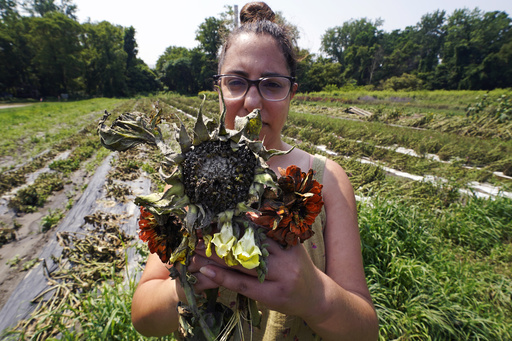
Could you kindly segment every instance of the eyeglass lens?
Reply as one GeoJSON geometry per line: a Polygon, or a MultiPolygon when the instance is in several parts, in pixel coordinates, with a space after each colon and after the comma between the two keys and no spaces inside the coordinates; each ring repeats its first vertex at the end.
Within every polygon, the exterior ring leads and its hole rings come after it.
{"type": "MultiPolygon", "coordinates": [[[[275,101],[281,100],[287,97],[291,87],[291,82],[288,78],[282,77],[268,77],[256,81],[260,93],[262,97],[268,100],[275,101]]],[[[221,79],[224,95],[228,98],[238,98],[244,96],[249,88],[250,82],[246,79],[235,76],[225,76],[221,79]]]]}

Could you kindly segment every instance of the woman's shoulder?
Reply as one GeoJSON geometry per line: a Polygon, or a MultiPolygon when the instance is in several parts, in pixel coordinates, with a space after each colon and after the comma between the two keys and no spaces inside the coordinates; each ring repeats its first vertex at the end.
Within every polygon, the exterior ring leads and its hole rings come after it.
{"type": "Polygon", "coordinates": [[[348,176],[342,166],[338,163],[331,159],[326,159],[325,165],[324,176],[324,187],[333,187],[341,190],[344,192],[348,190],[353,193],[353,189],[348,176]]]}
{"type": "Polygon", "coordinates": [[[291,147],[283,150],[289,150],[289,152],[285,154],[274,156],[267,162],[272,169],[279,175],[278,168],[282,168],[285,169],[289,166],[294,165],[298,167],[303,171],[308,171],[311,167],[313,156],[305,151],[298,148],[293,148],[291,147]]]}

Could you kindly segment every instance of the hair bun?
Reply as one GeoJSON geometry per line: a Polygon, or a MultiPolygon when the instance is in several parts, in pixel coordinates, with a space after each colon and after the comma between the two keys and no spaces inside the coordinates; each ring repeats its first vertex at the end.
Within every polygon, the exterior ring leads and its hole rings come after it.
{"type": "Polygon", "coordinates": [[[275,14],[272,10],[266,3],[262,2],[250,2],[243,6],[240,12],[240,20],[241,24],[265,20],[272,22],[274,22],[275,14]]]}

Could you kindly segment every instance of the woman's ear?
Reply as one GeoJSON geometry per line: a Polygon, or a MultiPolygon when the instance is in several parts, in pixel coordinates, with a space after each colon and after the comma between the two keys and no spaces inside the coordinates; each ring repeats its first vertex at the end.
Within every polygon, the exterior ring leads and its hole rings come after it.
{"type": "Polygon", "coordinates": [[[295,95],[298,89],[298,83],[294,83],[291,90],[290,96],[290,100],[293,99],[293,98],[295,95]]]}

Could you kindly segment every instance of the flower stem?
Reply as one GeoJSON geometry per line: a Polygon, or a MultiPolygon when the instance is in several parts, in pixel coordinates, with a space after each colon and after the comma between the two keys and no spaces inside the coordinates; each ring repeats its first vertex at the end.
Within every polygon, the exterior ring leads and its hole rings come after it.
{"type": "Polygon", "coordinates": [[[194,290],[192,286],[188,281],[186,276],[187,272],[186,266],[182,266],[180,272],[180,281],[182,285],[187,298],[188,304],[192,312],[197,319],[204,335],[207,341],[215,341],[216,337],[207,324],[203,317],[199,312],[197,307],[197,303],[194,290]]]}

